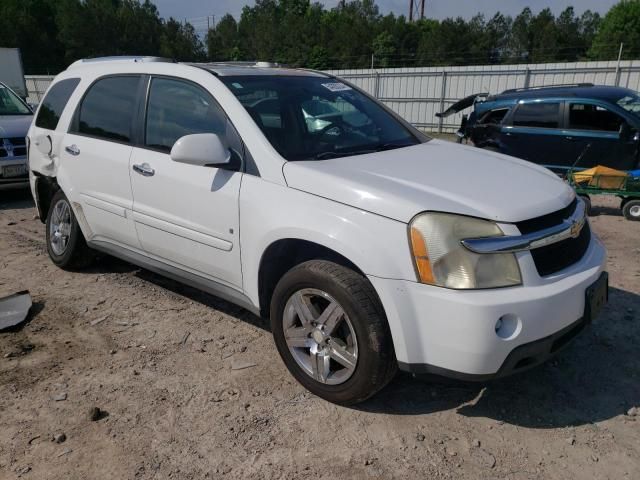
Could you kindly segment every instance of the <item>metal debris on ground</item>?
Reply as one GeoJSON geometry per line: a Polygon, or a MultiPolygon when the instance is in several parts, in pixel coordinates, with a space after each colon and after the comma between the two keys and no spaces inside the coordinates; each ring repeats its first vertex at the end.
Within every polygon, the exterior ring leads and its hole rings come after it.
{"type": "Polygon", "coordinates": [[[25,321],[32,306],[32,300],[28,291],[22,291],[6,297],[0,298],[0,330],[15,326],[25,321]]]}

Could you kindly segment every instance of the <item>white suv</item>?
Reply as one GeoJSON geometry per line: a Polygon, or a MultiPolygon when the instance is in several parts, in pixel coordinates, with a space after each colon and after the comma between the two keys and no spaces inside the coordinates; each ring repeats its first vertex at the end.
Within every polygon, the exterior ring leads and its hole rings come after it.
{"type": "Polygon", "coordinates": [[[476,380],[506,375],[536,365],[561,348],[596,315],[607,297],[606,250],[590,230],[582,203],[568,186],[544,168],[502,155],[430,139],[354,86],[324,73],[265,65],[179,64],[152,58],[115,58],[76,62],[54,80],[29,131],[31,188],[45,226],[50,259],[64,269],[85,266],[99,250],[213,293],[269,319],[277,348],[291,374],[310,391],[334,403],[351,404],[368,398],[388,383],[397,369],[476,380]],[[47,122],[38,121],[45,111],[47,122]]]}

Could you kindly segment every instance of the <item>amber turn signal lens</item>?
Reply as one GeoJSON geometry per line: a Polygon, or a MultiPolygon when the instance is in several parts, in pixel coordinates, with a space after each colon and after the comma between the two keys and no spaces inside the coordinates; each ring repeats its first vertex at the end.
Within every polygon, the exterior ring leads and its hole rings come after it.
{"type": "Polygon", "coordinates": [[[419,276],[422,283],[434,284],[435,282],[429,259],[428,252],[425,241],[421,233],[415,228],[411,228],[411,232],[410,234],[413,253],[415,260],[415,262],[419,276]]]}

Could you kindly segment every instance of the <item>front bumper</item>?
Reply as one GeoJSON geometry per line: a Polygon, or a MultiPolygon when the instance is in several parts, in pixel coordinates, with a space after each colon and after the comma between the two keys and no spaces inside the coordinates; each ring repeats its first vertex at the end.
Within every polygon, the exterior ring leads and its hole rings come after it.
{"type": "Polygon", "coordinates": [[[519,259],[523,275],[523,286],[498,289],[465,291],[448,289],[406,281],[369,277],[380,296],[388,319],[400,368],[414,373],[431,373],[469,380],[483,380],[505,375],[540,363],[557,351],[582,329],[588,321],[585,315],[585,291],[602,275],[607,253],[600,241],[594,235],[588,250],[579,262],[557,274],[542,278],[531,272],[533,266],[529,253],[519,259]],[[512,328],[496,330],[499,319],[512,328]]]}

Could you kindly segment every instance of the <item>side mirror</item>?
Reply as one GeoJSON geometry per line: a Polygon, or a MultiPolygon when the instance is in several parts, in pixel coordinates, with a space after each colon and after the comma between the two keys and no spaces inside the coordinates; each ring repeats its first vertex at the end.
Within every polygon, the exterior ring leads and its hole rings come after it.
{"type": "Polygon", "coordinates": [[[44,155],[50,158],[52,151],[52,141],[50,135],[40,135],[34,139],[34,143],[38,151],[44,155]]]}
{"type": "Polygon", "coordinates": [[[631,137],[631,129],[629,125],[625,122],[623,122],[620,127],[619,132],[619,138],[622,140],[629,140],[631,137]]]}
{"type": "Polygon", "coordinates": [[[171,159],[176,162],[202,166],[211,166],[223,168],[231,163],[231,152],[229,148],[225,147],[219,136],[212,133],[205,133],[201,134],[193,134],[184,136],[177,140],[170,152],[171,159]]]}

